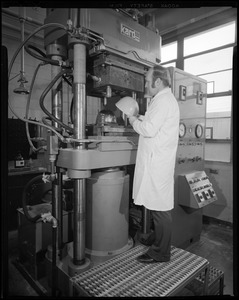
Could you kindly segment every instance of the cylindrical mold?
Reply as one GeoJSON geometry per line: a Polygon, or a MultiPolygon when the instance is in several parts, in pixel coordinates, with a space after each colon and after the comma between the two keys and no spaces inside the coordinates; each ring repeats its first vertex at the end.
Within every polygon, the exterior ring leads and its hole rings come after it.
{"type": "Polygon", "coordinates": [[[119,253],[128,243],[128,231],[129,225],[128,221],[129,215],[129,175],[125,175],[125,172],[118,169],[109,169],[108,171],[98,172],[92,174],[91,178],[86,179],[87,183],[86,219],[86,249],[92,254],[102,256],[109,254],[119,253]]]}

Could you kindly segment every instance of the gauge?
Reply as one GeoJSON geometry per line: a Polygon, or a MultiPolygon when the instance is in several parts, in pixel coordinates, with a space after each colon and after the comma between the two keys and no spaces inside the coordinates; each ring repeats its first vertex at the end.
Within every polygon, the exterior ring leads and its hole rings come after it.
{"type": "Polygon", "coordinates": [[[179,126],[179,137],[181,138],[185,136],[186,132],[186,127],[184,123],[180,123],[179,126]]]}
{"type": "Polygon", "coordinates": [[[197,138],[201,138],[203,134],[203,129],[202,125],[198,124],[197,124],[195,128],[195,134],[197,138]]]}

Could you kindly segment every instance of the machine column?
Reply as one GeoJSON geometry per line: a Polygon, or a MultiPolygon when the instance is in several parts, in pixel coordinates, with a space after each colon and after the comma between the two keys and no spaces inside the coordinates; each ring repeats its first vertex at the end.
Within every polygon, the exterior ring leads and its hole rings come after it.
{"type": "MultiPolygon", "coordinates": [[[[74,84],[73,88],[74,98],[74,139],[85,139],[85,132],[86,94],[85,90],[86,76],[86,45],[77,42],[74,46],[74,84]]],[[[80,265],[84,264],[85,260],[85,204],[86,200],[85,185],[85,179],[74,179],[74,231],[73,254],[73,263],[76,265],[80,265]]],[[[75,143],[75,149],[84,149],[84,143],[75,143]]]]}
{"type": "MultiPolygon", "coordinates": [[[[52,183],[52,214],[58,221],[59,226],[56,231],[56,243],[57,241],[56,247],[57,251],[62,245],[62,201],[61,188],[62,174],[60,174],[59,168],[55,168],[55,164],[56,156],[51,156],[52,168],[52,173],[55,173],[57,170],[57,177],[52,183]]],[[[52,114],[58,119],[62,121],[62,81],[60,78],[55,84],[52,89],[51,100],[52,98],[52,114]]],[[[57,66],[51,66],[51,76],[53,80],[61,70],[61,67],[57,66]]],[[[62,60],[61,56],[53,55],[50,59],[57,60],[62,60]]],[[[57,128],[60,127],[58,123],[52,120],[52,125],[57,128]]],[[[51,50],[55,50],[53,45],[51,50]]]]}

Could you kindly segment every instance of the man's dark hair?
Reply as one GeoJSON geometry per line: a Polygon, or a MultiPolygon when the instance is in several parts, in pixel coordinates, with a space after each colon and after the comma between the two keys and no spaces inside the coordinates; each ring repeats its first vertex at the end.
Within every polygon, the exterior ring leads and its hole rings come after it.
{"type": "Polygon", "coordinates": [[[167,86],[171,87],[171,82],[170,75],[168,69],[164,67],[159,65],[155,65],[153,68],[152,79],[152,83],[153,87],[155,86],[155,82],[159,77],[163,82],[164,86],[167,86]]]}

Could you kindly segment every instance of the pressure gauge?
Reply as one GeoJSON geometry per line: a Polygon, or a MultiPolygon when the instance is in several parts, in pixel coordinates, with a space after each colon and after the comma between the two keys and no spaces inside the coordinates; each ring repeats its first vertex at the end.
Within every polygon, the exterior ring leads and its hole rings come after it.
{"type": "Polygon", "coordinates": [[[203,129],[202,125],[198,124],[197,124],[195,128],[195,134],[197,138],[201,138],[203,134],[203,129]]]}
{"type": "Polygon", "coordinates": [[[180,123],[179,126],[179,137],[181,138],[185,136],[186,132],[186,127],[184,123],[180,123]]]}

